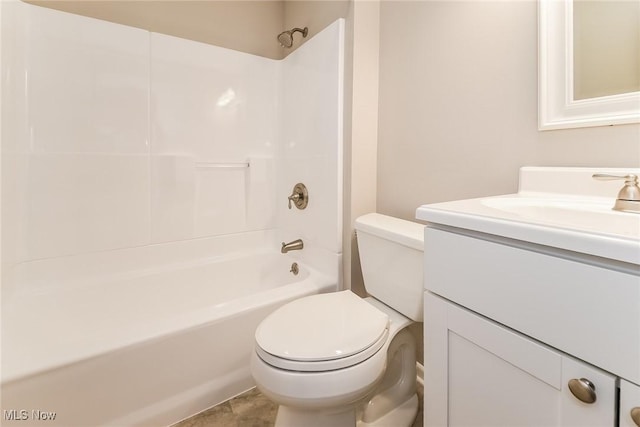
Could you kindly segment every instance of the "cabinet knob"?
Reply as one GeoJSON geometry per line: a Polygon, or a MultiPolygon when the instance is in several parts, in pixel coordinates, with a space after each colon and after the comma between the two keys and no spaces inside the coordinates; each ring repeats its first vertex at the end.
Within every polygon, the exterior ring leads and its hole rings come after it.
{"type": "Polygon", "coordinates": [[[583,402],[589,404],[594,403],[596,400],[595,386],[590,380],[583,378],[578,379],[572,379],[568,382],[568,386],[573,395],[578,399],[583,402]]]}
{"type": "Polygon", "coordinates": [[[631,418],[638,427],[640,427],[640,407],[635,407],[631,409],[630,414],[631,418]]]}

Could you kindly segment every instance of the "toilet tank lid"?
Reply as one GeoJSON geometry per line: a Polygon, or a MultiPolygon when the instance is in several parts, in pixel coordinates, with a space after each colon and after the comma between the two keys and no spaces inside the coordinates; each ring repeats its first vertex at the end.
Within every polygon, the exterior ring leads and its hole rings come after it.
{"type": "Polygon", "coordinates": [[[397,218],[376,213],[371,213],[358,217],[355,222],[355,230],[367,233],[422,251],[424,250],[424,230],[425,226],[422,224],[397,218]]]}

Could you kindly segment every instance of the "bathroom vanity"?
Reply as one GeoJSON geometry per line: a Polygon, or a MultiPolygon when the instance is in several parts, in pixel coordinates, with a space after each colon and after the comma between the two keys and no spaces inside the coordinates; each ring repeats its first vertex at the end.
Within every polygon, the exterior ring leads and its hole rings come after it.
{"type": "Polygon", "coordinates": [[[521,168],[519,193],[510,195],[426,205],[417,209],[417,218],[428,222],[425,232],[425,316],[425,426],[467,426],[480,425],[503,426],[640,426],[640,214],[612,211],[621,182],[597,182],[590,177],[594,173],[640,174],[639,169],[547,168],[521,168]]]}

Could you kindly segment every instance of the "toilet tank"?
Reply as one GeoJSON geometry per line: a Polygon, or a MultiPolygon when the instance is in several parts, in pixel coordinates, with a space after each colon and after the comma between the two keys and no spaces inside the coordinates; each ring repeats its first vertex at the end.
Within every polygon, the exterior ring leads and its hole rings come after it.
{"type": "Polygon", "coordinates": [[[423,322],[423,264],[424,242],[424,225],[417,223],[375,213],[370,213],[356,219],[355,226],[361,266],[366,290],[373,297],[413,320],[423,322]]]}

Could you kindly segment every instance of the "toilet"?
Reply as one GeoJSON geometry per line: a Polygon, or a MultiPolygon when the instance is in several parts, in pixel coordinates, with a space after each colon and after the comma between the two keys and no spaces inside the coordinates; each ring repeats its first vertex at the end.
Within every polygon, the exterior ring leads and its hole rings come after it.
{"type": "Polygon", "coordinates": [[[360,298],[349,290],[305,297],[286,304],[264,319],[256,330],[254,351],[251,360],[251,372],[259,390],[279,405],[275,426],[335,427],[344,426],[411,426],[418,411],[418,399],[416,393],[416,343],[406,326],[423,320],[423,279],[424,225],[373,213],[357,218],[355,227],[365,287],[370,297],[360,298]]]}

